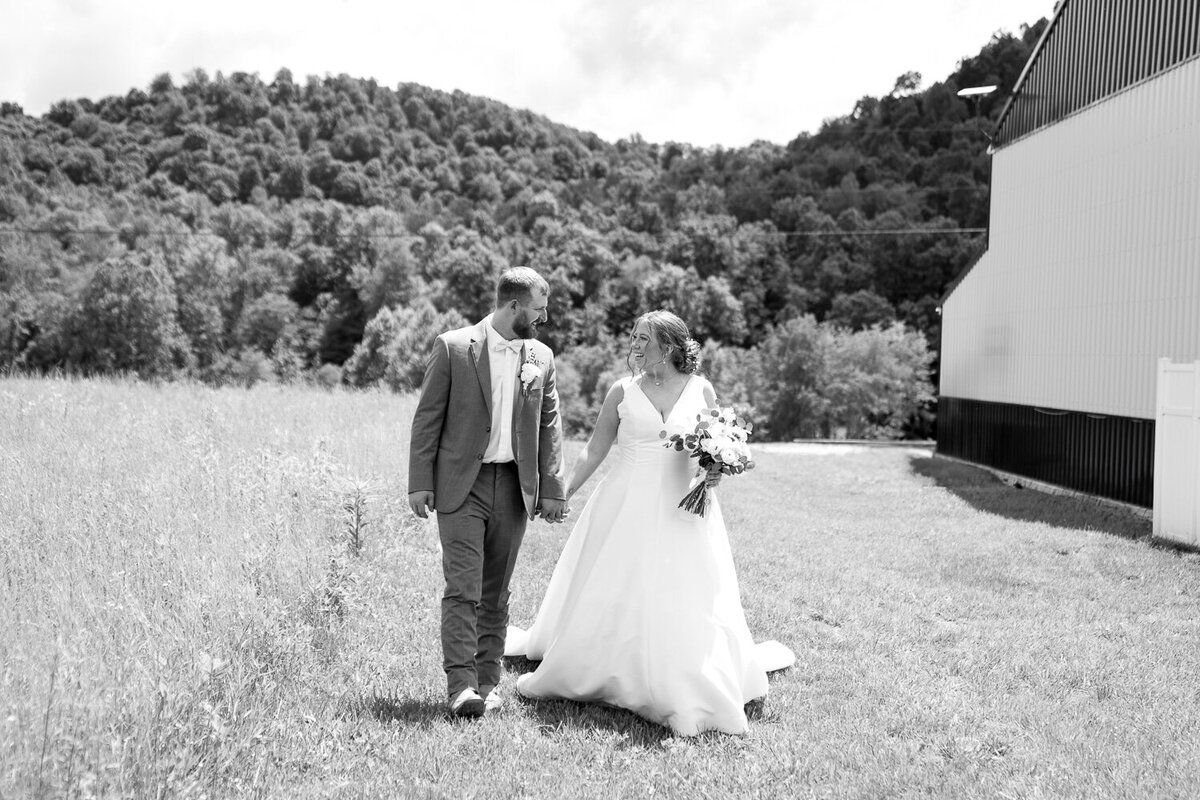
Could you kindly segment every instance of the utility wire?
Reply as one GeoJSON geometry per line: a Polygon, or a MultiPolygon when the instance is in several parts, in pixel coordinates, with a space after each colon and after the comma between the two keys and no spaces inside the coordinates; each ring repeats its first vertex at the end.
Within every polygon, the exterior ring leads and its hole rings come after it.
{"type": "MultiPolygon", "coordinates": [[[[987,228],[973,227],[969,228],[928,228],[842,230],[824,231],[757,231],[752,235],[782,238],[800,238],[874,236],[939,235],[973,235],[987,233],[987,228]]],[[[135,229],[121,230],[96,228],[71,230],[67,229],[9,227],[0,227],[0,234],[54,235],[58,236],[79,235],[106,236],[133,235],[139,237],[194,238],[225,237],[213,231],[144,231],[135,229]]],[[[421,238],[414,233],[358,233],[346,234],[302,234],[289,236],[289,241],[348,238],[367,239],[388,239],[421,238]]],[[[274,238],[271,234],[259,235],[238,236],[239,239],[274,238]]]]}
{"type": "Polygon", "coordinates": [[[791,232],[777,232],[763,231],[756,234],[762,236],[793,237],[855,236],[913,235],[951,234],[958,235],[970,235],[986,233],[988,228],[953,228],[927,229],[911,228],[909,229],[885,229],[846,231],[813,231],[791,232]]]}

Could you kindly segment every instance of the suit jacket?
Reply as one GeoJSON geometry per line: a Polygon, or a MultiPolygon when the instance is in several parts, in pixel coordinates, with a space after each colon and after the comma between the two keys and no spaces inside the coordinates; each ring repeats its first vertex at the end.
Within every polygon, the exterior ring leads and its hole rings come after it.
{"type": "MultiPolygon", "coordinates": [[[[412,424],[409,467],[409,492],[433,491],[436,510],[443,513],[455,511],[465,500],[479,472],[490,435],[492,415],[490,360],[486,334],[486,321],[439,335],[429,353],[419,401],[412,424]]],[[[527,384],[519,378],[515,381],[512,440],[525,507],[531,519],[535,516],[539,498],[565,499],[561,423],[553,354],[549,347],[535,340],[527,340],[521,353],[520,364],[534,363],[538,374],[527,384]]]]}

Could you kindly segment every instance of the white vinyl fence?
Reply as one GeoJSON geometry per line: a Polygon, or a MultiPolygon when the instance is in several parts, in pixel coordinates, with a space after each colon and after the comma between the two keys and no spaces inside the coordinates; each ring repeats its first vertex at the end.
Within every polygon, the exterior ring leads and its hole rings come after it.
{"type": "Polygon", "coordinates": [[[1186,364],[1175,364],[1165,357],[1158,361],[1155,440],[1153,536],[1200,548],[1200,508],[1197,503],[1200,492],[1200,361],[1186,364]]]}

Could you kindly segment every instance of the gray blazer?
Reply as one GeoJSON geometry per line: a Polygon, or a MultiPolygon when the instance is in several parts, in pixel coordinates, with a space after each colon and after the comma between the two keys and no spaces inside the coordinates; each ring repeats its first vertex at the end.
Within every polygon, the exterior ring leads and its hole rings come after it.
{"type": "MultiPolygon", "coordinates": [[[[409,466],[408,492],[433,491],[436,510],[446,514],[462,506],[479,472],[490,435],[492,413],[490,364],[485,322],[439,335],[429,353],[420,398],[412,423],[409,466]]],[[[565,500],[561,423],[553,354],[549,347],[535,340],[527,340],[519,364],[535,363],[539,374],[526,386],[518,376],[514,406],[512,440],[526,512],[534,518],[540,498],[565,500]]]]}

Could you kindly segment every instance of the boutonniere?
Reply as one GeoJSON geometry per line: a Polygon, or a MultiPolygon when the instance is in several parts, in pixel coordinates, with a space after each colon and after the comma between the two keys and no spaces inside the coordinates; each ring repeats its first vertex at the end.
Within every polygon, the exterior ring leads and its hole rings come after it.
{"type": "Polygon", "coordinates": [[[541,364],[530,350],[520,370],[520,379],[522,383],[524,391],[528,391],[533,382],[541,373],[541,364]]]}

